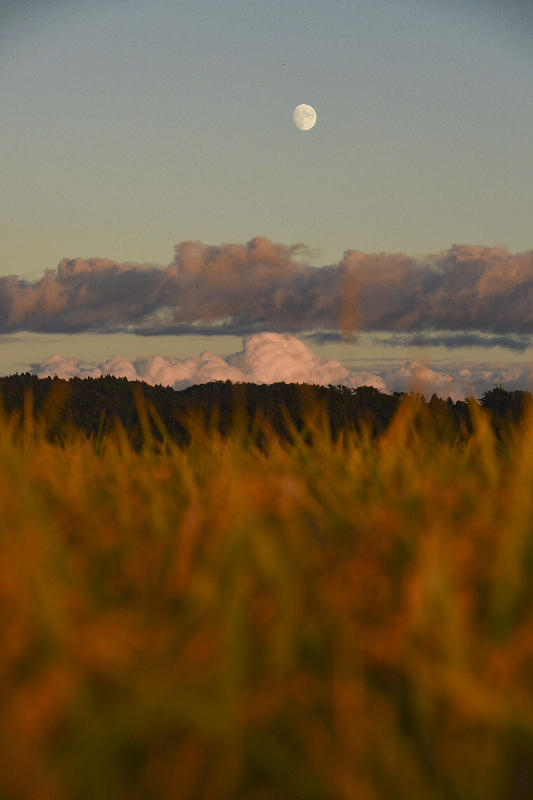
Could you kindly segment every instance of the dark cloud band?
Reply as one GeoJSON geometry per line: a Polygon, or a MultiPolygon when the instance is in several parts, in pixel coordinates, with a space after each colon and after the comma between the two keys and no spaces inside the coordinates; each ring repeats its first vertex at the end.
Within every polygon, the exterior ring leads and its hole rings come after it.
{"type": "Polygon", "coordinates": [[[419,259],[400,254],[365,254],[351,249],[339,263],[314,269],[305,260],[308,253],[302,244],[288,247],[258,236],[246,244],[223,244],[214,248],[195,241],[176,244],[174,260],[166,267],[113,262],[102,258],[64,260],[33,283],[11,275],[0,278],[0,334],[24,331],[55,333],[94,332],[104,333],[129,332],[139,335],[249,335],[266,331],[291,334],[311,331],[317,340],[350,339],[357,330],[387,333],[406,336],[409,344],[436,344],[447,346],[498,346],[520,351],[528,348],[533,330],[533,250],[513,255],[503,248],[457,245],[437,255],[419,259]]]}

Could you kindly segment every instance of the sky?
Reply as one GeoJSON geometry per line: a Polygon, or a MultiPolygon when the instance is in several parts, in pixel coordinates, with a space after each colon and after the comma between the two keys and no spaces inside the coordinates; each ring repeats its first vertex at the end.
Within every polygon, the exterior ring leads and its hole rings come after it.
{"type": "Polygon", "coordinates": [[[506,388],[531,388],[533,293],[533,5],[531,0],[242,0],[6,0],[0,11],[0,373],[93,374],[115,370],[176,386],[207,379],[312,380],[356,385],[363,379],[389,392],[418,381],[457,397],[505,383],[506,388]],[[292,112],[302,102],[315,107],[317,124],[305,133],[294,126],[292,112]]]}

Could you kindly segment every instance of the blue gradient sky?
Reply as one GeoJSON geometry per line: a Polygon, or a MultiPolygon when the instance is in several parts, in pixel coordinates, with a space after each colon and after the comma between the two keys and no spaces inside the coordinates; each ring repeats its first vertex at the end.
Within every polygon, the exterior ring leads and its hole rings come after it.
{"type": "MultiPolygon", "coordinates": [[[[0,14],[0,106],[2,134],[0,153],[0,273],[35,280],[65,257],[106,257],[113,260],[169,264],[175,242],[197,239],[208,244],[247,241],[258,235],[289,245],[302,241],[316,253],[311,262],[315,267],[338,262],[348,248],[368,252],[437,253],[457,243],[503,246],[514,252],[533,248],[533,5],[527,0],[498,3],[491,0],[283,0],[229,0],[220,3],[203,0],[123,0],[59,2],[21,0],[3,5],[0,14]],[[303,134],[292,123],[292,111],[298,103],[311,103],[319,115],[315,128],[303,134]]],[[[195,355],[206,347],[227,354],[236,342],[164,337],[147,341],[131,335],[24,335],[0,337],[0,372],[13,371],[53,353],[104,360],[117,351],[129,357],[151,353],[195,355]]],[[[360,345],[334,346],[343,359],[364,355],[360,345]]]]}

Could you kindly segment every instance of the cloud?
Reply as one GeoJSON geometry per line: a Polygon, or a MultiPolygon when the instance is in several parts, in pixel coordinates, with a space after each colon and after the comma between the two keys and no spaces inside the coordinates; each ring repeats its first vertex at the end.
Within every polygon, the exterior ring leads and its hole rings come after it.
{"type": "Polygon", "coordinates": [[[284,334],[263,333],[244,338],[242,351],[222,357],[205,350],[198,358],[188,358],[183,360],[153,356],[132,361],[120,356],[114,356],[104,363],[94,366],[85,366],[80,359],[63,358],[57,354],[39,364],[32,364],[32,371],[40,377],[56,376],[66,379],[74,377],[98,377],[109,374],[134,380],[142,380],[152,385],[161,384],[180,390],[190,385],[220,380],[226,381],[260,383],[291,382],[323,385],[338,384],[355,387],[366,383],[382,390],[387,388],[380,377],[366,371],[358,372],[349,371],[337,360],[320,358],[298,338],[284,334]]]}
{"type": "Polygon", "coordinates": [[[503,248],[456,245],[440,254],[419,259],[400,254],[367,254],[348,249],[339,263],[314,269],[305,260],[309,253],[303,245],[286,246],[258,236],[246,244],[224,244],[215,247],[196,242],[177,243],[173,260],[166,268],[151,264],[117,263],[104,258],[63,259],[56,270],[48,270],[41,279],[29,282],[12,275],[0,278],[0,334],[21,331],[68,333],[87,331],[103,333],[128,332],[146,336],[167,334],[248,335],[265,332],[294,334],[310,332],[318,341],[352,338],[357,330],[412,336],[415,344],[435,343],[450,347],[472,344],[507,347],[519,351],[530,346],[533,329],[533,250],[513,255],[503,248]]]}
{"type": "MultiPolygon", "coordinates": [[[[376,342],[382,345],[410,347],[421,346],[428,347],[467,348],[474,347],[501,348],[522,353],[531,346],[531,338],[526,335],[515,335],[511,334],[501,335],[493,335],[476,332],[441,332],[435,333],[396,334],[389,336],[381,336],[376,342]]],[[[313,338],[319,338],[314,335],[313,338]]]]}
{"type": "Polygon", "coordinates": [[[355,388],[362,385],[372,386],[384,392],[415,390],[425,394],[427,400],[434,393],[444,398],[450,397],[455,401],[470,396],[482,397],[483,392],[502,382],[507,389],[531,389],[533,382],[533,370],[522,365],[454,364],[452,368],[440,369],[414,361],[391,367],[349,370],[337,360],[320,358],[297,337],[269,332],[245,337],[241,351],[223,357],[206,350],[200,356],[181,360],[159,356],[153,356],[132,361],[117,355],[98,365],[85,365],[80,359],[66,358],[56,355],[39,364],[32,364],[32,371],[40,377],[57,376],[64,379],[94,377],[108,374],[133,380],[141,380],[153,385],[160,384],[180,390],[192,385],[216,380],[259,383],[291,382],[324,385],[343,385],[355,388]]]}
{"type": "Polygon", "coordinates": [[[345,254],[342,264],[354,271],[360,286],[361,327],[365,330],[426,333],[433,331],[470,331],[500,335],[530,336],[533,331],[533,250],[518,254],[511,254],[503,248],[460,245],[453,245],[450,249],[436,256],[419,259],[398,255],[366,255],[353,250],[345,254]]]}

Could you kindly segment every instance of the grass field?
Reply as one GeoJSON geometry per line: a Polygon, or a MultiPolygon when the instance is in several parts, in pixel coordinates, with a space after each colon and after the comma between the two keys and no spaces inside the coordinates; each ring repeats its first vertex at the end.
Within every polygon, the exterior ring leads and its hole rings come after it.
{"type": "Polygon", "coordinates": [[[474,435],[446,444],[420,415],[420,405],[406,400],[385,434],[377,440],[354,433],[332,442],[320,413],[309,420],[312,444],[295,433],[293,443],[281,443],[267,432],[261,450],[237,430],[223,439],[191,419],[192,443],[185,449],[153,440],[144,410],[145,447],[136,454],[121,430],[93,441],[73,431],[61,444],[47,442],[43,423],[33,420],[29,396],[24,419],[2,419],[0,426],[0,800],[326,800],[530,800],[533,783],[533,413],[506,443],[495,441],[487,418],[477,413],[474,435]]]}

